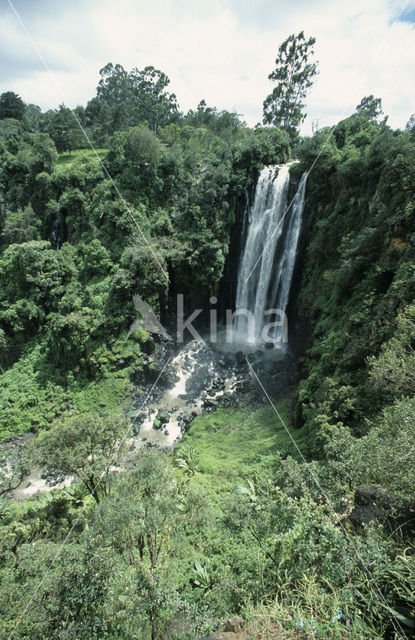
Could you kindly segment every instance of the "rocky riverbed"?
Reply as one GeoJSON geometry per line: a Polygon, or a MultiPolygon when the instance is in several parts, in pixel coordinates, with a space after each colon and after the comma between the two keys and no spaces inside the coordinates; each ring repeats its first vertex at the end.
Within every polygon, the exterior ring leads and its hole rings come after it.
{"type": "MultiPolygon", "coordinates": [[[[202,340],[192,340],[174,353],[172,345],[161,344],[159,350],[165,362],[159,357],[160,376],[158,382],[135,388],[132,397],[133,408],[130,412],[131,426],[127,458],[119,463],[121,468],[133,462],[142,446],[154,446],[164,450],[173,450],[196,417],[222,407],[228,407],[242,402],[255,408],[266,401],[264,394],[257,384],[245,355],[241,350],[228,350],[221,344],[211,344],[202,340]]],[[[268,391],[274,396],[286,386],[293,372],[294,360],[283,353],[250,350],[247,355],[249,362],[260,377],[268,391]]],[[[72,479],[61,475],[51,475],[45,469],[34,468],[13,494],[14,499],[21,500],[55,489],[70,485],[72,479]]]]}
{"type": "Polygon", "coordinates": [[[235,403],[239,393],[249,384],[249,368],[245,360],[239,362],[233,354],[221,352],[204,341],[192,341],[183,347],[171,361],[158,385],[140,392],[136,391],[133,397],[134,410],[131,412],[133,435],[130,442],[138,448],[144,445],[153,445],[166,449],[172,448],[181,438],[195,417],[221,406],[230,406],[235,403]]]}

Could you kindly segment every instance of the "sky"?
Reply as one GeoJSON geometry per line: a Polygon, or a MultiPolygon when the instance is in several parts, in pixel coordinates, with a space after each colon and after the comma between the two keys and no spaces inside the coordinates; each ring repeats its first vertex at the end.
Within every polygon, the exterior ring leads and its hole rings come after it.
{"type": "Polygon", "coordinates": [[[13,89],[27,102],[38,104],[42,109],[55,108],[62,102],[72,108],[94,97],[99,78],[99,71],[107,62],[120,63],[127,70],[152,65],[166,73],[171,81],[169,89],[176,94],[181,110],[194,109],[202,98],[211,106],[237,112],[252,127],[262,119],[262,102],[274,87],[267,77],[273,69],[279,45],[288,35],[304,30],[306,36],[316,37],[315,59],[319,61],[319,74],[307,98],[307,117],[301,132],[310,134],[313,120],[321,127],[331,125],[353,112],[363,96],[372,94],[382,99],[383,108],[391,126],[403,128],[415,109],[415,0],[274,0],[80,0],[0,0],[0,92],[13,89]],[[24,28],[13,10],[11,3],[23,23],[24,28]]]}

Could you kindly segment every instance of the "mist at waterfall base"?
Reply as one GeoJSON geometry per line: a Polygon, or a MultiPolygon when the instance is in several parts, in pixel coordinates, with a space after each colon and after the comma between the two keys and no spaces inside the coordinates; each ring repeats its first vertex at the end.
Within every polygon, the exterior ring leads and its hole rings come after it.
{"type": "Polygon", "coordinates": [[[256,188],[253,204],[246,213],[247,218],[243,225],[246,230],[246,237],[241,251],[238,272],[235,310],[233,314],[233,320],[219,336],[218,342],[226,342],[226,347],[248,353],[258,349],[264,349],[276,356],[286,354],[288,347],[288,323],[286,314],[292,282],[304,207],[305,192],[307,173],[303,174],[294,198],[288,203],[291,162],[283,165],[267,166],[261,171],[256,188]]]}

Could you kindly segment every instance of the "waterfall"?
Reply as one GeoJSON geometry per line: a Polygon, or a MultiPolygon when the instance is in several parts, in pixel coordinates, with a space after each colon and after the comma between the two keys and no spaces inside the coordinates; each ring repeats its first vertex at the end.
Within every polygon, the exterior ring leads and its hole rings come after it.
{"type": "Polygon", "coordinates": [[[254,201],[249,211],[248,225],[245,245],[241,256],[238,274],[234,331],[238,340],[254,344],[260,344],[266,341],[277,343],[287,342],[286,312],[295,262],[298,239],[301,225],[305,194],[306,174],[302,175],[299,187],[292,203],[288,209],[289,169],[290,164],[265,167],[260,174],[256,188],[254,201]],[[263,332],[265,324],[267,328],[264,337],[263,332]]]}

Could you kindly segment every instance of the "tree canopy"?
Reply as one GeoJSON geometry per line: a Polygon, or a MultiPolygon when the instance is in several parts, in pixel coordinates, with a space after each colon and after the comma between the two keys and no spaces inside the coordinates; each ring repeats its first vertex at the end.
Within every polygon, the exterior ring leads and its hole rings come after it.
{"type": "Polygon", "coordinates": [[[292,34],[280,45],[275,62],[275,68],[267,78],[276,83],[272,93],[267,96],[263,104],[263,124],[272,124],[294,135],[306,116],[303,110],[305,105],[304,101],[308,91],[312,85],[313,79],[317,73],[317,63],[309,61],[314,53],[315,38],[311,37],[307,40],[302,30],[297,35],[292,34]]]}
{"type": "Polygon", "coordinates": [[[25,105],[22,99],[15,93],[11,91],[7,91],[0,95],[0,119],[11,118],[18,120],[22,120],[25,109],[25,105]]]}

